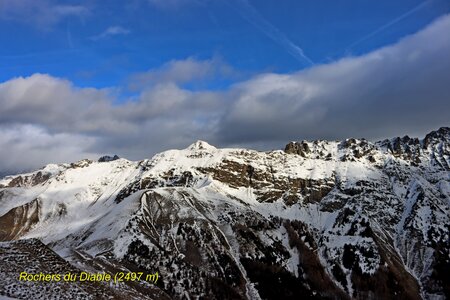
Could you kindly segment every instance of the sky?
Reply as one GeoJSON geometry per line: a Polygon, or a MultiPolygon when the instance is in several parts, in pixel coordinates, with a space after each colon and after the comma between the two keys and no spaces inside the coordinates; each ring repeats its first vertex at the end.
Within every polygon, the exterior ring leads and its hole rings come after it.
{"type": "Polygon", "coordinates": [[[153,0],[106,1],[94,0],[63,1],[49,0],[0,0],[0,158],[0,174],[9,174],[38,168],[48,163],[60,163],[112,154],[134,160],[149,158],[158,152],[173,148],[184,148],[199,139],[220,147],[247,147],[263,150],[280,149],[291,140],[329,139],[334,140],[357,137],[375,140],[406,135],[422,137],[428,132],[450,124],[450,0],[388,0],[285,1],[227,0],[153,0]]]}

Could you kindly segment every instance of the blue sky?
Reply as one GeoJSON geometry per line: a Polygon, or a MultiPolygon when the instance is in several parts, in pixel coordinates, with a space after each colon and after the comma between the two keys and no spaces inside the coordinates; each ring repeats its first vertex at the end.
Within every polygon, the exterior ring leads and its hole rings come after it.
{"type": "Polygon", "coordinates": [[[48,163],[68,162],[112,153],[134,160],[148,158],[160,151],[172,148],[184,148],[199,138],[219,147],[249,147],[263,150],[280,149],[290,140],[315,139],[340,139],[362,137],[375,141],[389,137],[408,135],[420,137],[442,126],[449,126],[450,100],[450,0],[343,1],[165,0],[102,1],[98,0],[61,1],[53,0],[0,0],[0,158],[0,175],[38,168],[48,163]]]}
{"type": "MultiPolygon", "coordinates": [[[[384,1],[305,1],[289,0],[283,1],[207,0],[62,1],[48,1],[34,0],[36,8],[27,10],[17,5],[1,14],[0,25],[0,82],[19,76],[28,76],[34,73],[44,73],[69,79],[79,86],[103,87],[123,85],[133,73],[154,69],[171,60],[179,60],[191,57],[203,60],[218,56],[237,71],[233,78],[216,78],[202,85],[211,88],[222,88],[235,81],[259,72],[293,72],[311,65],[292,54],[287,43],[297,46],[316,64],[322,64],[350,55],[360,55],[397,41],[406,35],[416,32],[438,17],[450,11],[450,2],[445,0],[422,1],[414,0],[384,1]],[[55,6],[84,8],[59,16],[43,14],[39,10],[48,10],[55,6]],[[353,44],[419,6],[416,11],[367,39],[349,48],[353,44]]],[[[4,0],[0,3],[8,7],[8,2],[32,2],[4,0]]]]}

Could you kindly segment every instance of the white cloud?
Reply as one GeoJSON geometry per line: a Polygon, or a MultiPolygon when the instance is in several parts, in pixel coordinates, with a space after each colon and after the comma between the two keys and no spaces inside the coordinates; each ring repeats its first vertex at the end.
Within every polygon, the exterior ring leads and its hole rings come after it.
{"type": "Polygon", "coordinates": [[[56,159],[71,160],[94,153],[116,154],[132,159],[146,158],[163,149],[184,147],[196,139],[204,139],[220,146],[239,145],[269,148],[282,147],[286,141],[307,138],[325,138],[338,139],[352,136],[372,139],[405,134],[420,135],[442,126],[448,126],[450,87],[448,80],[450,71],[450,40],[446,38],[450,29],[450,16],[444,16],[423,30],[392,45],[360,57],[351,57],[291,74],[263,74],[237,84],[225,91],[191,91],[181,88],[180,84],[193,80],[203,80],[221,73],[222,62],[214,59],[203,61],[191,58],[181,61],[172,61],[160,68],[135,76],[140,94],[126,102],[117,104],[114,89],[77,88],[69,81],[47,75],[37,74],[24,78],[16,78],[0,84],[0,146],[1,151],[0,171],[17,166],[16,170],[51,162],[56,159]]]}
{"type": "Polygon", "coordinates": [[[161,83],[175,83],[180,84],[202,80],[210,80],[219,77],[223,77],[227,78],[237,76],[237,72],[232,67],[227,64],[219,57],[216,56],[206,60],[200,60],[192,57],[182,60],[174,60],[170,61],[159,68],[136,74],[130,78],[130,87],[134,89],[146,87],[161,83]]]}
{"type": "Polygon", "coordinates": [[[18,123],[22,124],[30,123],[37,124],[48,127],[61,132],[76,131],[91,132],[105,130],[109,129],[107,119],[107,113],[111,109],[110,102],[110,91],[105,89],[101,90],[90,88],[75,88],[72,83],[66,80],[42,74],[35,74],[26,78],[19,77],[0,84],[0,102],[2,106],[0,113],[0,123],[18,123]],[[83,122],[90,119],[101,109],[105,110],[105,117],[97,117],[88,122],[83,122]]]}
{"type": "Polygon", "coordinates": [[[121,35],[128,35],[131,31],[123,27],[119,26],[110,26],[103,32],[98,35],[91,37],[92,40],[98,40],[114,36],[121,35]]]}

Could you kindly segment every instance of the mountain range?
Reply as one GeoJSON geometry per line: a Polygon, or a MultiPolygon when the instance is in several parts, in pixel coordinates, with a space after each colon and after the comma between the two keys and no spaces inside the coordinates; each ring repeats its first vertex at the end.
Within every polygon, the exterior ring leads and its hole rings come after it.
{"type": "Polygon", "coordinates": [[[450,128],[442,127],[421,139],[404,136],[376,142],[352,138],[341,141],[318,140],[290,142],[281,150],[263,152],[247,149],[231,148],[219,149],[200,140],[182,150],[170,150],[141,161],[131,161],[117,157],[104,156],[97,161],[87,159],[67,164],[50,164],[34,172],[3,177],[0,182],[0,295],[21,299],[346,299],[450,299],[450,245],[449,241],[450,209],[450,128]],[[35,273],[94,273],[141,272],[160,276],[156,283],[140,280],[117,283],[93,282],[38,282],[18,280],[20,272],[35,273]]]}

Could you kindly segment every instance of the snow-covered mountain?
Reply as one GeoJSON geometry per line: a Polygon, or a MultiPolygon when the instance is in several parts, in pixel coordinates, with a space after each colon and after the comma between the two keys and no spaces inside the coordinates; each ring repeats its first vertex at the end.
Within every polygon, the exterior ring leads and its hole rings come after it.
{"type": "Polygon", "coordinates": [[[156,155],[151,159],[136,162],[120,159],[83,160],[72,164],[50,165],[31,173],[5,177],[0,182],[0,241],[0,295],[28,299],[42,295],[41,283],[17,282],[18,271],[70,268],[80,271],[112,273],[125,270],[159,274],[159,280],[154,284],[141,281],[85,287],[80,283],[71,287],[74,293],[67,293],[68,287],[50,288],[45,295],[56,298],[183,299],[411,299],[450,299],[449,215],[450,209],[450,128],[445,127],[430,133],[423,139],[404,137],[373,143],[365,140],[349,139],[340,142],[319,140],[289,143],[284,150],[265,152],[243,149],[218,149],[200,140],[183,150],[170,150],[156,155]],[[45,267],[41,257],[48,257],[45,267]]]}

